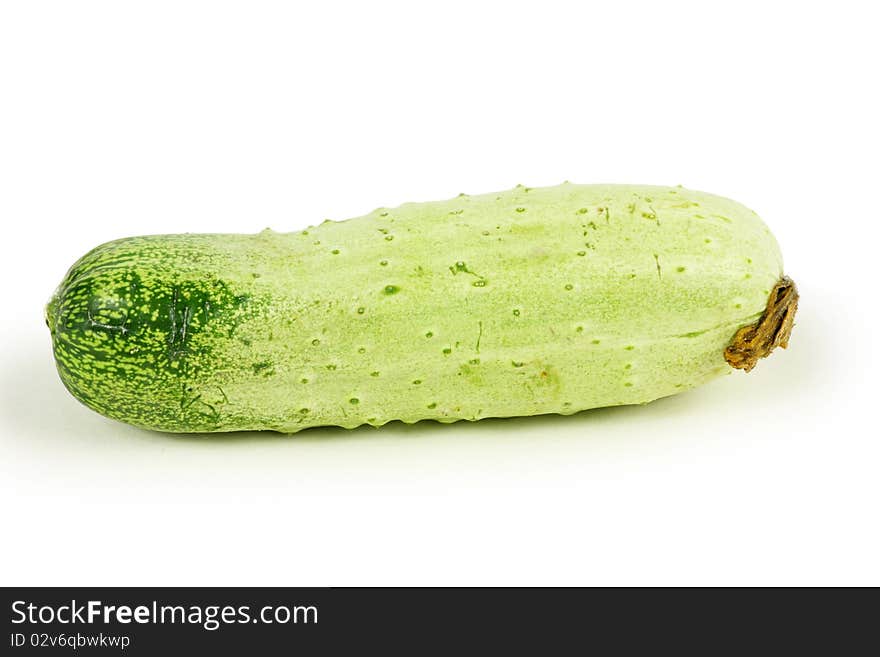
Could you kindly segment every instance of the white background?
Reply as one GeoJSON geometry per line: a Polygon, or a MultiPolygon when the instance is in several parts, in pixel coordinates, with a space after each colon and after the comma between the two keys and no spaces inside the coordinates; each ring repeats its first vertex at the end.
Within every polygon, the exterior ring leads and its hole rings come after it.
{"type": "Polygon", "coordinates": [[[876,25],[862,3],[686,2],[446,2],[387,2],[8,2],[0,10],[0,213],[3,223],[0,413],[0,583],[8,585],[675,584],[880,584],[878,507],[876,234],[880,208],[880,155],[876,25]],[[70,264],[90,247],[113,238],[141,233],[294,230],[329,217],[338,219],[405,202],[564,181],[678,184],[735,198],[756,210],[772,227],[803,298],[790,350],[697,390],[643,407],[598,410],[574,416],[305,432],[294,437],[254,433],[208,439],[155,434],[108,421],[79,405],[63,388],[54,369],[42,307],[70,264]]]}

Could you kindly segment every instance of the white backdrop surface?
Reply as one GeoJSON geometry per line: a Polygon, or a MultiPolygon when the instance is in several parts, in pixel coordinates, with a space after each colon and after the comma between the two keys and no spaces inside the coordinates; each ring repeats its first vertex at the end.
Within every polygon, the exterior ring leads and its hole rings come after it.
{"type": "Polygon", "coordinates": [[[878,41],[865,3],[489,2],[369,2],[52,2],[6,3],[0,9],[0,215],[3,225],[0,409],[0,583],[10,585],[675,584],[880,584],[878,507],[876,280],[878,204],[878,41]],[[42,307],[72,261],[99,242],[142,233],[288,231],[404,202],[564,181],[678,184],[735,198],[757,211],[774,231],[803,298],[790,349],[773,355],[749,375],[739,372],[691,392],[641,407],[596,410],[573,416],[304,432],[295,436],[245,434],[209,439],[156,434],[108,421],[80,405],[64,389],[54,369],[42,307]]]}

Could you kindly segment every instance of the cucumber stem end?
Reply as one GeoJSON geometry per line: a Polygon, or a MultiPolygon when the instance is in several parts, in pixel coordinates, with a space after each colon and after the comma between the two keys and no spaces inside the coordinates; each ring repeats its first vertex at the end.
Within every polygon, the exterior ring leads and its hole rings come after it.
{"type": "Polygon", "coordinates": [[[760,359],[769,355],[776,347],[787,348],[798,304],[799,295],[794,281],[784,274],[777,282],[769,296],[766,309],[757,322],[740,328],[734,335],[731,344],[724,350],[724,358],[731,367],[748,371],[752,370],[760,359]]]}

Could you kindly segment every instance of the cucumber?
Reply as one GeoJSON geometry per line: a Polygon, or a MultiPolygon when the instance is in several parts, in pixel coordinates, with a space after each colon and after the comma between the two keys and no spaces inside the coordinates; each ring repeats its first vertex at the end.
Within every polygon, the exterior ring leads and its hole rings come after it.
{"type": "Polygon", "coordinates": [[[269,430],[290,433],[320,425],[351,427],[430,419],[442,422],[553,413],[569,414],[596,407],[644,403],[691,388],[737,367],[748,370],[775,346],[787,346],[797,300],[795,287],[784,275],[777,241],[754,212],[731,200],[681,187],[564,184],[545,188],[516,187],[504,192],[403,205],[293,233],[154,235],[121,239],[98,246],[72,266],[46,309],[58,371],[65,386],[82,403],[105,416],[138,426],[170,432],[269,430]]]}

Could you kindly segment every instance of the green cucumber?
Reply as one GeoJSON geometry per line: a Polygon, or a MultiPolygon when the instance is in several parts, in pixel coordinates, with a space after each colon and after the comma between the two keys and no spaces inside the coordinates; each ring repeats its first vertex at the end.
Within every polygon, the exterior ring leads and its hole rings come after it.
{"type": "Polygon", "coordinates": [[[683,391],[738,367],[749,369],[776,345],[786,346],[798,295],[784,276],[778,244],[755,213],[732,200],[681,188],[565,184],[546,188],[517,187],[504,192],[403,205],[293,233],[155,235],[122,239],[99,246],[72,265],[45,312],[60,378],[76,398],[99,413],[138,426],[172,432],[271,430],[290,433],[318,425],[355,426],[430,419],[443,422],[552,413],[569,414],[595,407],[643,403],[683,391]]]}

